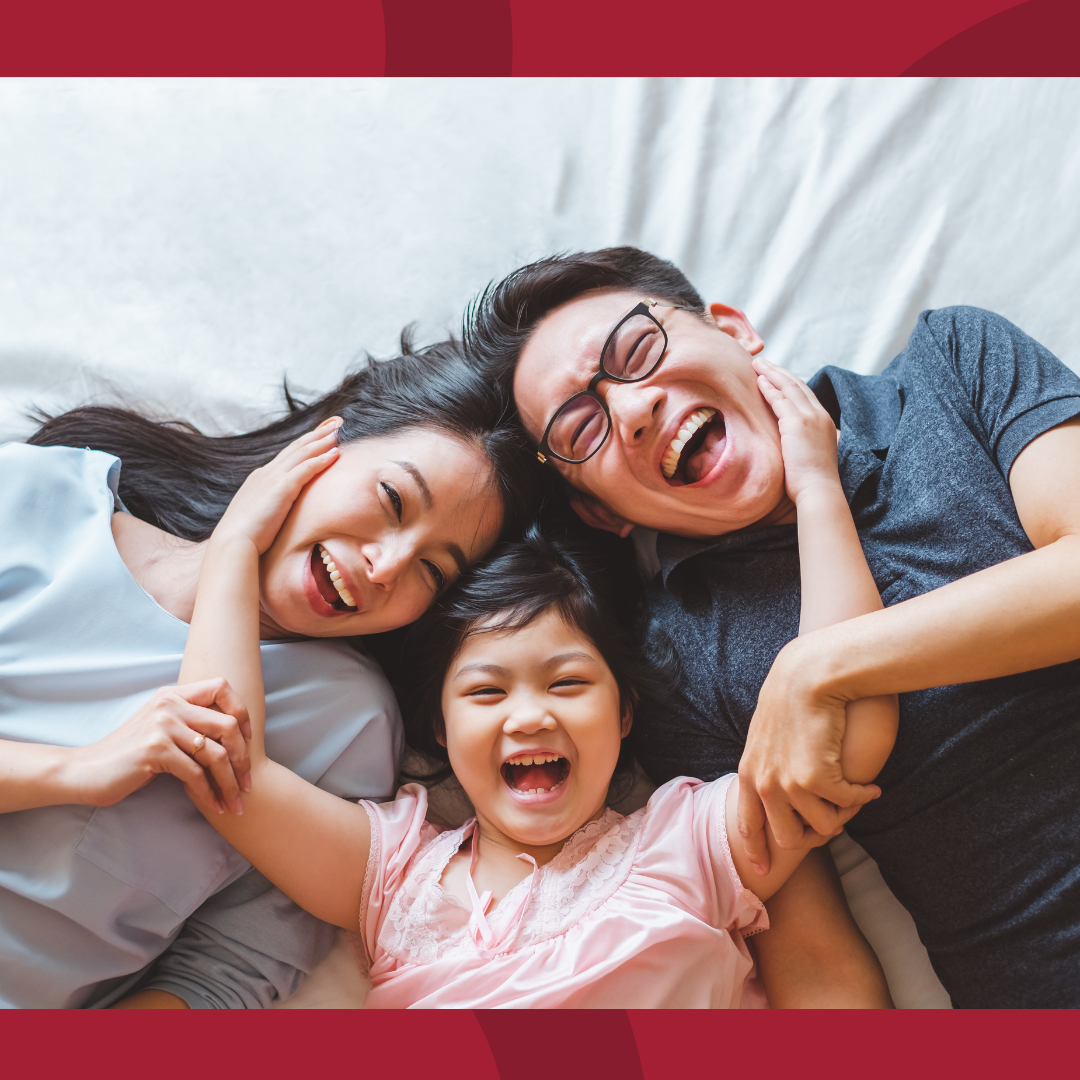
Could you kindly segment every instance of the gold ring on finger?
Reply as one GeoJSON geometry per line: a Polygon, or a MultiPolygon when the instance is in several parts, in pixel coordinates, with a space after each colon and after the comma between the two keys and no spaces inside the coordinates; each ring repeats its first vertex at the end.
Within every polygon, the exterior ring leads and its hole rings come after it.
{"type": "Polygon", "coordinates": [[[205,737],[201,734],[197,734],[193,746],[192,754],[194,754],[201,750],[205,745],[205,737]]]}

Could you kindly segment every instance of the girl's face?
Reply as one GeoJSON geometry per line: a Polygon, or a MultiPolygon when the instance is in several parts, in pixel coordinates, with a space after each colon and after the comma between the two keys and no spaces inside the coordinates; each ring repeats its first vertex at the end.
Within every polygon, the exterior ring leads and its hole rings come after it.
{"type": "Polygon", "coordinates": [[[490,465],[482,451],[432,429],[417,428],[392,437],[369,437],[343,446],[338,460],[305,487],[260,564],[263,629],[274,635],[324,637],[371,634],[403,626],[417,619],[449,582],[492,547],[501,526],[502,504],[492,482],[490,465]]]}
{"type": "Polygon", "coordinates": [[[470,637],[452,663],[443,685],[444,742],[455,774],[473,803],[480,825],[533,848],[559,843],[603,810],[623,738],[630,728],[629,714],[621,715],[617,682],[593,643],[552,610],[521,631],[510,633],[478,633],[470,637]]]}

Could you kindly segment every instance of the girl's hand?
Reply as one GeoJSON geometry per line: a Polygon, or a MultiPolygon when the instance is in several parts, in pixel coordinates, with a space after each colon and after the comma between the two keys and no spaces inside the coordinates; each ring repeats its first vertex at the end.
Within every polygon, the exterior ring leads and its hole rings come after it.
{"type": "Polygon", "coordinates": [[[244,537],[251,541],[261,556],[271,546],[289,511],[305,485],[334,462],[339,453],[337,432],[343,421],[335,416],[293,442],[266,465],[253,471],[238,490],[214,532],[214,540],[220,543],[227,538],[244,537]]]}
{"type": "Polygon", "coordinates": [[[214,679],[185,685],[162,688],[126,722],[99,742],[71,750],[71,785],[79,803],[109,807],[150,782],[157,774],[168,773],[180,779],[198,805],[219,814],[227,808],[242,814],[241,790],[250,790],[250,763],[246,739],[252,736],[247,711],[225,679],[214,679]]]}
{"type": "Polygon", "coordinates": [[[838,432],[832,419],[806,384],[789,372],[756,356],[752,361],[760,391],[777,416],[781,438],[781,447],[785,468],[785,483],[788,496],[797,505],[805,493],[821,483],[839,485],[837,458],[838,432]]]}

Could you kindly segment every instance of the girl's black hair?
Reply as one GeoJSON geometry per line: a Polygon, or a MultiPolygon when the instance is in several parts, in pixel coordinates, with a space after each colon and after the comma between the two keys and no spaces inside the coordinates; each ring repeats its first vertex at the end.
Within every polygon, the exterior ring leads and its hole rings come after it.
{"type": "Polygon", "coordinates": [[[343,417],[339,441],[347,443],[371,436],[385,436],[420,427],[438,430],[479,448],[487,455],[504,509],[503,536],[519,536],[530,511],[535,474],[518,431],[507,422],[505,401],[465,359],[458,343],[453,340],[414,350],[407,333],[402,334],[400,356],[382,362],[371,360],[328,393],[308,404],[294,398],[285,384],[286,416],[262,428],[239,435],[212,438],[183,420],[154,420],[127,408],[88,405],[56,416],[36,414],[43,426],[28,440],[29,444],[85,447],[111,453],[123,461],[118,494],[132,514],[177,536],[196,541],[207,539],[245,478],[299,436],[334,415],[343,417]]]}
{"type": "MultiPolygon", "coordinates": [[[[547,538],[536,523],[528,529],[522,541],[501,545],[485,563],[473,568],[456,583],[446,596],[404,634],[397,664],[388,665],[399,693],[408,746],[434,762],[448,763],[447,753],[437,740],[443,724],[441,697],[445,674],[466,640],[475,633],[510,632],[526,627],[552,609],[593,642],[615,677],[622,705],[634,709],[645,700],[662,699],[674,676],[673,657],[655,651],[649,660],[642,639],[643,588],[627,547],[594,532],[587,542],[565,534],[576,530],[570,525],[559,538],[547,538]]],[[[633,769],[632,754],[624,739],[615,775],[624,775],[633,769]]],[[[448,764],[433,774],[405,777],[435,783],[451,774],[448,764]]]]}

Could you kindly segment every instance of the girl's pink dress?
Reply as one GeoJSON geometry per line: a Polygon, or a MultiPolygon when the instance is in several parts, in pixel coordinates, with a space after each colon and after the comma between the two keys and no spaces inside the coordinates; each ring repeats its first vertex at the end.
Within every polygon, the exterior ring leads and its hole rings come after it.
{"type": "Polygon", "coordinates": [[[365,1007],[554,1008],[693,1008],[766,1007],[765,996],[743,937],[769,927],[762,901],[744,887],[730,858],[725,820],[725,796],[731,775],[711,783],[678,777],[657,790],[646,807],[627,817],[611,810],[573,835],[559,855],[518,884],[490,911],[490,893],[476,896],[470,873],[471,910],[443,889],[439,881],[450,858],[472,834],[474,819],[454,831],[426,823],[427,793],[420,785],[405,785],[391,804],[362,803],[372,820],[372,842],[359,921],[373,986],[365,1007]]]}

